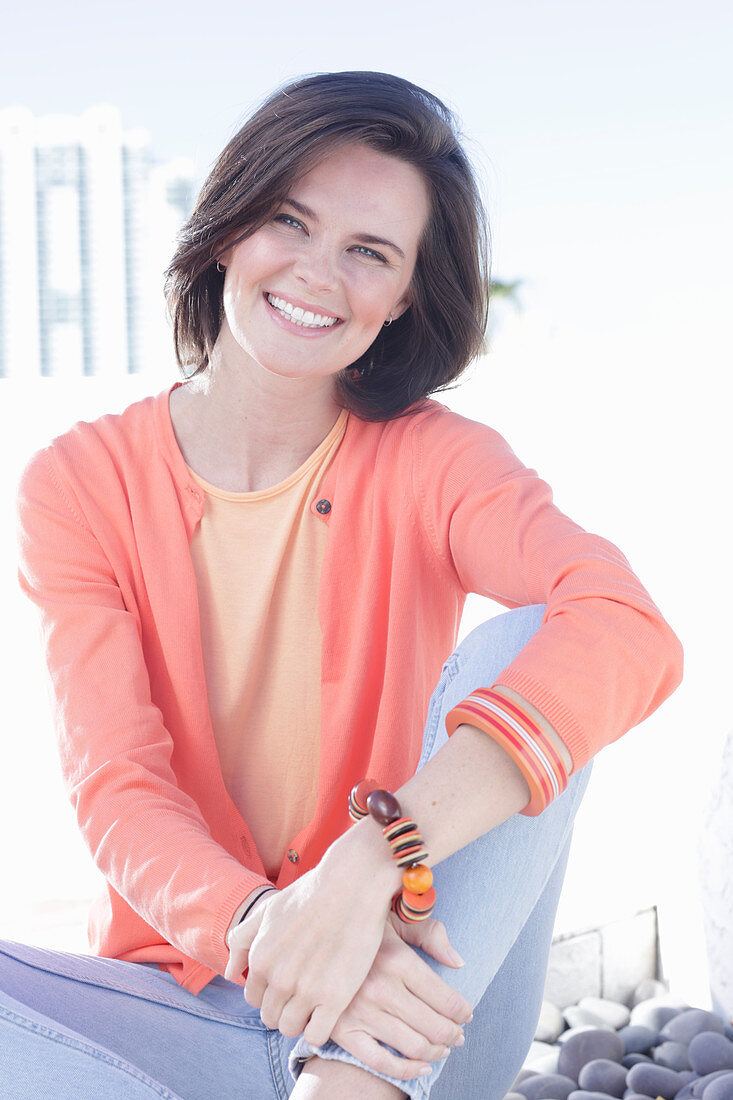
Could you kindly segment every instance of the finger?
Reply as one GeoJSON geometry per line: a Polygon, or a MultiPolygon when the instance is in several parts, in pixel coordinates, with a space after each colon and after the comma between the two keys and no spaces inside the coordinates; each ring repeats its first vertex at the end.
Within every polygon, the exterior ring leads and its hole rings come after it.
{"type": "Polygon", "coordinates": [[[465,961],[450,943],[447,931],[443,923],[432,918],[410,925],[404,924],[405,932],[400,934],[402,939],[410,945],[419,947],[437,961],[455,968],[459,968],[465,965],[465,961]]]}
{"type": "Polygon", "coordinates": [[[293,991],[279,987],[275,984],[269,983],[263,995],[260,1004],[260,1017],[267,1028],[279,1030],[281,1017],[283,1012],[293,996],[293,991]]]}
{"type": "Polygon", "coordinates": [[[369,1033],[397,1048],[404,1055],[415,1058],[425,1058],[431,1062],[446,1056],[446,1050],[463,1043],[463,1028],[459,1023],[435,1010],[404,987],[399,994],[380,1006],[376,1013],[369,1013],[369,1033]],[[389,1036],[402,1034],[403,1027],[411,1045],[405,1048],[389,1036]],[[419,1039],[421,1046],[414,1046],[419,1039]]]}
{"type": "Polygon", "coordinates": [[[466,1023],[473,1015],[473,1008],[469,1001],[434,972],[426,962],[418,957],[414,957],[410,966],[403,971],[403,980],[407,989],[436,1012],[458,1024],[466,1023]]]}
{"type": "Polygon", "coordinates": [[[295,996],[287,1002],[282,1011],[277,1027],[283,1036],[294,1038],[304,1033],[309,1021],[310,1013],[299,999],[295,996]]]}
{"type": "Polygon", "coordinates": [[[254,933],[247,934],[247,931],[240,926],[230,936],[229,958],[224,975],[229,981],[237,981],[247,968],[250,948],[255,937],[254,933]]]}
{"type": "Polygon", "coordinates": [[[433,1067],[425,1061],[399,1057],[387,1049],[366,1033],[359,1031],[336,1030],[333,1037],[344,1050],[351,1054],[372,1071],[402,1080],[408,1080],[418,1077],[425,1077],[431,1072],[433,1067]]]}
{"type": "Polygon", "coordinates": [[[224,974],[225,978],[230,981],[237,982],[241,979],[249,964],[249,953],[248,949],[236,948],[231,950],[229,958],[224,974]]]}
{"type": "MultiPolygon", "coordinates": [[[[435,1008],[411,991],[404,980],[404,958],[398,968],[394,962],[383,965],[371,973],[339,1021],[391,1043],[389,1026],[385,1031],[385,1023],[396,1020],[406,1025],[426,1042],[435,1046],[451,1047],[460,1043],[463,1032],[461,1025],[443,1013],[440,1008],[445,996],[456,993],[438,979],[438,987],[443,986],[445,993],[435,1008]],[[376,1028],[382,1029],[376,1034],[376,1028]]],[[[415,956],[407,945],[402,945],[398,950],[407,953],[408,959],[419,960],[431,976],[435,977],[429,967],[415,956]]],[[[416,1057],[429,1057],[428,1052],[400,1049],[400,1053],[416,1057]]]]}
{"type": "Polygon", "coordinates": [[[338,1017],[334,1012],[321,1005],[317,1005],[311,1014],[308,1022],[303,1031],[303,1036],[306,1041],[316,1046],[322,1046],[330,1038],[338,1017]]]}
{"type": "Polygon", "coordinates": [[[267,988],[267,983],[264,977],[250,968],[244,988],[244,996],[247,1002],[253,1007],[259,1009],[262,1003],[263,998],[267,988]]]}

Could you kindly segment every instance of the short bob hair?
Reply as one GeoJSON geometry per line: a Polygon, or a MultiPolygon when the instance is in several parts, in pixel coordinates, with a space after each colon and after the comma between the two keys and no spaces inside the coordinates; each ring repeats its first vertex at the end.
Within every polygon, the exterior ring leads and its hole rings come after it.
{"type": "Polygon", "coordinates": [[[339,147],[357,142],[410,163],[421,172],[428,189],[431,211],[420,245],[411,286],[412,304],[390,327],[384,327],[364,354],[336,377],[340,404],[364,420],[389,420],[402,415],[416,402],[453,383],[484,346],[489,290],[489,231],[477,183],[450,111],[436,96],[399,77],[375,72],[324,73],[296,80],[271,95],[246,122],[221,153],[204,184],[166,274],[166,294],[173,327],[176,357],[186,378],[205,371],[223,319],[223,276],[215,264],[236,231],[241,241],[267,223],[297,180],[339,147]]]}

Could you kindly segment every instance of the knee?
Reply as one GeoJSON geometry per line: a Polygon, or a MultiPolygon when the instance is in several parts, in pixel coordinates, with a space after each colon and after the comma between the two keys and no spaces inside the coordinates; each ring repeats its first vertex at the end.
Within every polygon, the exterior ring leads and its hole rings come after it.
{"type": "Polygon", "coordinates": [[[545,604],[523,606],[498,615],[477,626],[461,643],[456,651],[462,664],[475,660],[480,661],[483,665],[488,660],[493,664],[497,664],[496,676],[512,661],[540,628],[545,610],[545,604]]]}

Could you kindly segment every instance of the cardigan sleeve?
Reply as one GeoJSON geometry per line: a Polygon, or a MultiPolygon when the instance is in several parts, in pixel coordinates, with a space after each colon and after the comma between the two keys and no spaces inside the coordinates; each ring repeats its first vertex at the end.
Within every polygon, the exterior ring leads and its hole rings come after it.
{"type": "Polygon", "coordinates": [[[415,426],[414,492],[426,534],[438,559],[462,590],[487,596],[508,607],[545,603],[541,628],[495,681],[515,690],[547,719],[568,748],[576,771],[597,752],[651,714],[681,681],[683,648],[618,547],[578,526],[555,506],[550,487],[532,470],[524,466],[498,432],[439,407],[415,426]]]}
{"type": "Polygon", "coordinates": [[[54,716],[63,777],[82,834],[96,865],[127,904],[166,940],[188,956],[223,974],[229,957],[224,938],[234,913],[248,893],[268,880],[243,866],[214,840],[197,804],[179,787],[172,765],[173,743],[158,707],[153,704],[136,615],[128,608],[109,562],[60,476],[50,447],[34,456],[21,478],[18,497],[19,541],[19,577],[21,588],[40,609],[43,642],[54,695],[54,716]]]}

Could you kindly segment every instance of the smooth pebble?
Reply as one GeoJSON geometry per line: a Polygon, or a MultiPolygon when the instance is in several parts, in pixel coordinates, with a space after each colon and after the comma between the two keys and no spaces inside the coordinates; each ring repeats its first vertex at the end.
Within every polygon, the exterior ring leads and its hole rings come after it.
{"type": "Polygon", "coordinates": [[[578,1002],[578,1007],[591,1012],[617,1031],[628,1025],[630,1020],[630,1012],[627,1006],[619,1002],[607,998],[585,997],[578,1002]]]}
{"type": "Polygon", "coordinates": [[[658,1064],[677,1071],[690,1070],[691,1066],[688,1054],[688,1048],[686,1043],[668,1040],[655,1047],[653,1051],[653,1059],[658,1064]]]}
{"type": "Polygon", "coordinates": [[[599,1030],[589,1025],[580,1025],[580,1026],[568,1029],[559,1035],[557,1042],[562,1045],[575,1035],[590,1031],[599,1030]]]}
{"type": "MultiPolygon", "coordinates": [[[[620,1098],[625,1090],[626,1084],[627,1068],[615,1061],[601,1058],[592,1060],[581,1067],[578,1078],[579,1089],[591,1092],[603,1093],[620,1098]]],[[[535,1100],[541,1100],[538,1096],[535,1100]]]]}
{"type": "Polygon", "coordinates": [[[667,988],[664,983],[656,979],[643,979],[635,989],[633,993],[631,1002],[633,1007],[643,1001],[661,997],[667,994],[667,988]]]}
{"type": "Polygon", "coordinates": [[[577,1089],[577,1083],[568,1077],[556,1074],[542,1074],[528,1079],[515,1087],[515,1091],[521,1094],[525,1100],[567,1100],[569,1094],[577,1089]]]}
{"type": "Polygon", "coordinates": [[[527,1068],[532,1068],[533,1062],[540,1057],[551,1054],[554,1051],[552,1045],[543,1042],[533,1041],[531,1044],[523,1063],[527,1068]]]}
{"type": "Polygon", "coordinates": [[[569,1094],[568,1100],[611,1100],[609,1094],[584,1090],[577,1090],[569,1094]]]}
{"type": "Polygon", "coordinates": [[[594,1012],[579,1005],[574,1005],[565,1009],[563,1015],[569,1027],[575,1027],[584,1025],[596,1028],[608,1028],[613,1030],[608,1022],[594,1012]]]}
{"type": "Polygon", "coordinates": [[[692,1090],[692,1082],[684,1085],[682,1089],[676,1094],[674,1100],[690,1100],[693,1098],[694,1094],[692,1090]]]}
{"type": "Polygon", "coordinates": [[[624,1055],[621,1061],[621,1064],[628,1068],[640,1063],[653,1063],[653,1059],[647,1055],[637,1052],[631,1052],[631,1053],[624,1055]]]}
{"type": "Polygon", "coordinates": [[[723,1023],[716,1015],[705,1010],[692,1008],[685,1011],[674,1017],[660,1029],[660,1038],[689,1044],[694,1036],[703,1032],[717,1032],[723,1035],[723,1023]]]}
{"type": "Polygon", "coordinates": [[[704,1090],[710,1082],[730,1072],[726,1070],[720,1070],[698,1077],[692,1086],[693,1090],[693,1095],[696,1097],[701,1097],[704,1090]]]}
{"type": "Polygon", "coordinates": [[[661,1097],[665,1100],[673,1100],[675,1094],[683,1088],[685,1083],[675,1071],[655,1064],[648,1064],[640,1063],[630,1069],[627,1076],[627,1085],[637,1091],[653,1098],[661,1097]]]}
{"type": "Polygon", "coordinates": [[[516,1092],[518,1085],[530,1077],[537,1076],[536,1072],[530,1069],[523,1067],[519,1072],[512,1085],[512,1090],[510,1091],[516,1092]]]}
{"type": "Polygon", "coordinates": [[[698,1074],[703,1075],[720,1070],[733,1070],[733,1043],[722,1034],[716,1031],[704,1031],[695,1035],[690,1042],[688,1050],[691,1066],[698,1074]]]}
{"type": "Polygon", "coordinates": [[[641,1002],[632,1009],[630,1019],[632,1025],[641,1025],[647,1027],[656,1032],[660,1031],[668,1022],[689,1006],[671,1005],[660,998],[654,998],[649,1000],[641,1002]]]}
{"type": "Polygon", "coordinates": [[[576,1034],[561,1045],[558,1066],[558,1072],[577,1081],[581,1067],[594,1059],[603,1058],[612,1060],[620,1063],[624,1053],[623,1042],[615,1031],[607,1029],[594,1029],[576,1034]]]}
{"type": "Polygon", "coordinates": [[[535,1040],[553,1044],[564,1029],[564,1021],[563,1016],[558,1007],[548,1001],[543,1001],[536,1031],[534,1036],[535,1040]]]}
{"type": "Polygon", "coordinates": [[[548,1075],[557,1073],[559,1057],[559,1046],[553,1046],[550,1054],[537,1056],[539,1057],[533,1059],[531,1067],[535,1073],[548,1075]]]}
{"type": "Polygon", "coordinates": [[[733,1073],[726,1073],[707,1085],[702,1095],[702,1100],[733,1100],[733,1073]]]}
{"type": "Polygon", "coordinates": [[[637,1024],[631,1024],[621,1029],[618,1033],[623,1041],[626,1054],[635,1053],[645,1053],[658,1042],[658,1035],[657,1031],[645,1026],[637,1024]]]}

